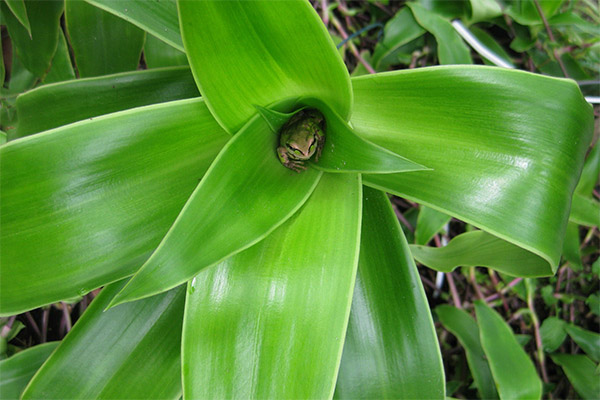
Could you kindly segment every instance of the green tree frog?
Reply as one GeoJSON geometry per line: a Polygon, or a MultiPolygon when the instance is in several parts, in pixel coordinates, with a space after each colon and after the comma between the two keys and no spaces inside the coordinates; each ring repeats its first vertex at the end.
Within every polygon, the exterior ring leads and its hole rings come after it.
{"type": "Polygon", "coordinates": [[[288,120],[280,130],[280,145],[277,149],[277,153],[280,160],[283,165],[297,172],[307,169],[304,162],[315,155],[315,161],[318,161],[325,141],[325,121],[323,116],[319,111],[312,109],[306,109],[298,112],[288,120]]]}

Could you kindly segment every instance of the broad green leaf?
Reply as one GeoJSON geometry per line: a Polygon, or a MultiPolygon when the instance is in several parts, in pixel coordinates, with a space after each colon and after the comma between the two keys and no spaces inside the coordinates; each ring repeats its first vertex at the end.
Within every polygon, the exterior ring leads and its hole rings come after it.
{"type": "Polygon", "coordinates": [[[461,234],[453,238],[445,247],[431,247],[419,245],[410,245],[411,251],[416,260],[427,267],[444,272],[449,272],[460,266],[484,266],[515,276],[539,276],[549,273],[547,262],[539,256],[511,243],[496,237],[484,231],[478,230],[461,234]]]}
{"type": "Polygon", "coordinates": [[[181,51],[185,51],[181,40],[176,1],[172,0],[151,1],[145,0],[86,0],[87,2],[107,11],[124,19],[153,35],[168,44],[181,51]]]}
{"type": "Polygon", "coordinates": [[[584,399],[595,400],[600,398],[600,380],[598,376],[596,364],[584,355],[576,354],[554,354],[550,356],[556,364],[561,366],[576,392],[584,399]]]}
{"type": "Polygon", "coordinates": [[[415,230],[415,244],[421,245],[425,245],[450,221],[451,217],[446,214],[426,206],[420,206],[419,213],[417,220],[417,224],[415,230]]]}
{"type": "Polygon", "coordinates": [[[563,246],[563,256],[570,264],[571,268],[576,271],[581,271],[583,268],[580,249],[579,228],[577,224],[573,222],[569,221],[566,232],[565,239],[563,246]]]}
{"type": "Polygon", "coordinates": [[[572,222],[582,225],[592,227],[596,227],[600,225],[600,202],[588,196],[584,196],[576,192],[573,196],[571,207],[571,212],[569,218],[572,222]]]}
{"type": "Polygon", "coordinates": [[[366,399],[401,398],[444,398],[444,374],[439,347],[431,316],[420,278],[410,254],[406,240],[385,194],[369,188],[364,188],[363,203],[363,216],[359,263],[349,321],[335,394],[336,398],[366,399]]]}
{"type": "Polygon", "coordinates": [[[6,26],[12,42],[14,50],[26,68],[38,78],[44,77],[48,71],[52,59],[57,49],[60,17],[63,11],[63,1],[51,0],[27,0],[27,13],[31,28],[31,33],[21,24],[8,8],[5,2],[0,2],[3,22],[6,26]]]}
{"type": "Polygon", "coordinates": [[[10,142],[0,148],[0,215],[0,257],[2,261],[0,268],[0,314],[11,315],[67,298],[75,297],[110,282],[132,274],[144,262],[159,243],[212,161],[229,137],[220,128],[202,101],[193,99],[145,107],[105,116],[10,142]]]}
{"type": "Polygon", "coordinates": [[[323,173],[311,168],[301,173],[297,173],[283,166],[276,155],[277,137],[270,132],[267,124],[258,114],[225,146],[197,187],[164,239],[154,253],[112,302],[111,306],[162,292],[190,279],[204,268],[213,265],[258,242],[293,215],[309,197],[323,173]]]}
{"type": "Polygon", "coordinates": [[[557,14],[548,19],[549,25],[553,27],[560,27],[562,26],[588,33],[596,36],[600,35],[600,27],[593,22],[585,20],[575,11],[569,11],[557,14]]]}
{"type": "Polygon", "coordinates": [[[258,244],[198,274],[188,286],[182,346],[182,368],[184,397],[194,399],[241,398],[303,399],[308,398],[323,399],[332,397],[346,331],[358,258],[361,212],[361,188],[359,175],[350,174],[324,174],[313,194],[300,212],[258,244]]]}
{"type": "Polygon", "coordinates": [[[407,7],[403,7],[394,17],[387,22],[385,26],[383,39],[376,45],[373,55],[373,60],[374,65],[379,66],[380,62],[402,46],[419,37],[426,32],[415,20],[411,12],[407,7]]]}
{"type": "Polygon", "coordinates": [[[488,21],[494,18],[502,15],[502,10],[500,5],[498,1],[494,0],[469,0],[470,10],[469,23],[473,23],[483,21],[488,21]]]}
{"type": "Polygon", "coordinates": [[[468,313],[463,310],[447,305],[441,305],[435,308],[435,312],[446,329],[456,336],[465,350],[467,361],[476,386],[482,399],[497,399],[498,395],[489,365],[480,340],[480,333],[476,322],[468,313]]]}
{"type": "Polygon", "coordinates": [[[590,196],[600,178],[600,146],[597,141],[596,144],[589,153],[584,164],[584,165],[579,182],[575,190],[575,192],[584,196],[590,196]]]}
{"type": "Polygon", "coordinates": [[[470,51],[460,36],[453,27],[447,20],[415,3],[407,3],[411,10],[415,19],[421,26],[435,37],[438,47],[437,52],[440,64],[471,64],[472,60],[470,55],[470,51]]]}
{"type": "Polygon", "coordinates": [[[593,129],[592,111],[574,82],[506,69],[476,66],[426,68],[353,78],[355,101],[351,122],[354,129],[360,136],[433,170],[389,175],[367,175],[363,177],[366,184],[410,199],[461,219],[542,257],[547,263],[546,268],[513,265],[519,275],[551,274],[559,262],[572,192],[577,182],[593,129]]]}
{"type": "Polygon", "coordinates": [[[178,3],[182,35],[191,68],[199,88],[214,116],[227,131],[234,134],[256,113],[255,104],[264,107],[286,100],[303,97],[316,98],[327,104],[347,121],[352,103],[352,95],[348,72],[321,20],[309,2],[303,1],[281,2],[259,1],[250,2],[234,1],[199,2],[183,0],[178,3]]]}
{"type": "Polygon", "coordinates": [[[57,49],[52,60],[50,69],[43,81],[46,84],[74,79],[75,79],[75,73],[72,66],[67,43],[63,32],[59,29],[59,33],[57,49]]]}
{"type": "Polygon", "coordinates": [[[174,66],[188,66],[187,56],[183,52],[176,49],[153,36],[154,35],[146,34],[146,41],[144,45],[144,57],[148,68],[156,68],[174,66]]]}
{"type": "Polygon", "coordinates": [[[75,60],[80,77],[90,77],[134,70],[138,67],[143,46],[145,33],[141,30],[128,22],[109,13],[80,0],[66,0],[65,15],[66,25],[75,60]]]}
{"type": "Polygon", "coordinates": [[[534,364],[517,341],[511,329],[498,313],[493,310],[479,299],[475,304],[477,320],[479,326],[481,343],[488,361],[501,399],[540,399],[542,395],[542,383],[537,374],[534,364]],[[515,368],[519,368],[516,374],[515,368]]]}
{"type": "Polygon", "coordinates": [[[321,157],[318,162],[310,161],[315,168],[328,172],[356,172],[377,174],[382,173],[404,172],[428,169],[423,166],[415,163],[384,148],[370,142],[357,135],[339,115],[320,101],[306,99],[300,103],[313,106],[322,112],[326,121],[326,135],[321,157]]]}
{"type": "Polygon", "coordinates": [[[599,362],[600,360],[600,335],[599,333],[586,330],[574,324],[570,324],[565,326],[565,330],[577,345],[594,361],[599,362]]]}
{"type": "Polygon", "coordinates": [[[180,350],[186,287],[180,287],[166,293],[104,312],[105,307],[124,282],[118,282],[103,289],[27,387],[22,399],[175,399],[179,399],[181,395],[180,350]]]}
{"type": "Polygon", "coordinates": [[[147,105],[198,96],[198,92],[189,68],[173,68],[130,72],[95,78],[88,78],[39,87],[20,96],[16,102],[19,115],[19,126],[11,140],[78,121],[114,112],[147,105]]]}
{"type": "Polygon", "coordinates": [[[20,22],[31,36],[31,29],[30,24],[27,13],[25,2],[25,0],[4,0],[6,4],[16,19],[20,22]]]}
{"type": "Polygon", "coordinates": [[[551,18],[560,8],[564,0],[511,0],[504,10],[506,14],[522,25],[542,25],[543,21],[535,4],[536,1],[538,2],[542,11],[547,19],[551,18]]]}
{"type": "Polygon", "coordinates": [[[547,317],[543,322],[540,328],[540,334],[544,351],[549,352],[553,352],[557,350],[561,345],[566,337],[567,333],[565,329],[566,322],[556,317],[547,317]]]}
{"type": "Polygon", "coordinates": [[[5,360],[0,361],[0,397],[3,399],[19,399],[23,391],[36,372],[58,345],[61,342],[50,342],[29,348],[16,354],[5,360]]]}

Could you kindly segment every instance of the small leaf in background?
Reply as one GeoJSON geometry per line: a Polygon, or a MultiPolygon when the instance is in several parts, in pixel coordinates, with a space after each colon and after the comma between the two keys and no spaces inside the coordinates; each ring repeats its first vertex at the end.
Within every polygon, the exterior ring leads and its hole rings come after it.
{"type": "Polygon", "coordinates": [[[417,221],[417,225],[415,229],[415,244],[422,245],[426,245],[437,233],[441,231],[446,224],[450,221],[451,217],[446,214],[429,207],[421,205],[419,209],[419,215],[417,221]]]}
{"type": "Polygon", "coordinates": [[[32,35],[17,19],[3,0],[0,4],[4,24],[6,24],[14,49],[25,67],[38,78],[44,77],[48,71],[57,48],[58,42],[60,16],[63,11],[63,1],[51,0],[29,0],[26,5],[32,35]]]}
{"type": "Polygon", "coordinates": [[[436,40],[438,48],[438,56],[440,64],[472,64],[472,60],[470,55],[470,51],[460,36],[449,22],[435,13],[427,10],[416,3],[407,3],[411,10],[416,20],[420,25],[434,36],[436,40]]]}
{"type": "MultiPolygon", "coordinates": [[[[596,294],[592,294],[586,299],[586,303],[590,309],[590,311],[596,315],[600,316],[600,295],[596,294]]],[[[595,264],[599,264],[597,261],[595,264]]]]}
{"type": "Polygon", "coordinates": [[[547,317],[543,322],[540,329],[540,333],[542,341],[544,351],[551,353],[557,350],[563,342],[567,335],[567,333],[565,330],[566,322],[556,317],[547,317]]]}
{"type": "Polygon", "coordinates": [[[187,57],[185,53],[169,45],[158,39],[154,35],[147,34],[144,46],[144,57],[148,68],[156,68],[174,66],[187,66],[188,64],[187,57]]]}
{"type": "Polygon", "coordinates": [[[120,18],[80,0],[66,0],[65,17],[69,40],[72,47],[79,77],[89,77],[134,70],[138,67],[144,41],[145,32],[126,21],[120,18]]]}
{"type": "Polygon", "coordinates": [[[215,264],[255,244],[292,216],[308,198],[321,178],[322,172],[310,168],[299,174],[283,166],[276,155],[277,137],[270,133],[270,128],[261,116],[257,115],[230,140],[217,157],[201,181],[158,248],[114,300],[111,306],[162,292],[190,279],[204,268],[215,264]]]}
{"type": "Polygon", "coordinates": [[[395,16],[386,23],[384,30],[383,39],[377,43],[374,51],[372,60],[376,67],[379,68],[379,64],[391,55],[402,46],[423,35],[425,31],[415,20],[409,8],[403,7],[395,16]]]}
{"type": "Polygon", "coordinates": [[[582,328],[574,324],[570,324],[565,327],[566,331],[573,340],[593,361],[600,362],[600,334],[582,328]]]}
{"type": "Polygon", "coordinates": [[[516,339],[511,329],[497,312],[493,310],[482,301],[475,301],[475,307],[480,333],[481,343],[488,360],[501,399],[540,399],[542,395],[542,382],[537,374],[535,366],[516,339]],[[518,373],[514,370],[518,367],[518,373]]]}
{"type": "Polygon", "coordinates": [[[575,271],[581,271],[583,268],[580,250],[579,230],[579,226],[573,222],[569,222],[567,227],[565,239],[563,246],[563,257],[568,261],[571,268],[575,271]]]}
{"type": "Polygon", "coordinates": [[[600,396],[600,379],[597,370],[597,365],[584,355],[572,354],[552,354],[550,356],[555,363],[561,366],[574,388],[582,398],[590,400],[597,400],[600,396]]]}
{"type": "Polygon", "coordinates": [[[59,344],[61,342],[50,342],[43,344],[34,346],[20,352],[5,360],[0,361],[0,394],[3,399],[20,399],[23,391],[31,379],[37,371],[59,344]]]}
{"type": "Polygon", "coordinates": [[[448,305],[439,305],[435,310],[438,317],[446,329],[456,336],[465,350],[468,364],[476,386],[482,399],[497,399],[498,395],[491,371],[481,344],[479,329],[476,322],[469,314],[462,310],[448,305]]]}

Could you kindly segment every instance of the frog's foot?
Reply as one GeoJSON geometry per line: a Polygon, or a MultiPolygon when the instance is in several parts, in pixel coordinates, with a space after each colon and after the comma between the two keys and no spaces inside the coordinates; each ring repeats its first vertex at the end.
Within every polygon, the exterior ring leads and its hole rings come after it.
{"type": "Polygon", "coordinates": [[[291,169],[299,173],[302,171],[306,170],[307,168],[304,164],[304,162],[299,160],[294,160],[290,159],[283,165],[290,169],[291,169]]]}

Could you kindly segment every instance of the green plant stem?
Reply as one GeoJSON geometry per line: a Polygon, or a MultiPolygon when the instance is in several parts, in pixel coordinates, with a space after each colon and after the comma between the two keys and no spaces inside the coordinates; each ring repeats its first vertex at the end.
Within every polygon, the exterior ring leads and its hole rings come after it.
{"type": "MultiPolygon", "coordinates": [[[[547,32],[550,40],[552,43],[556,43],[556,41],[553,34],[546,17],[540,5],[538,0],[533,0],[537,10],[541,18],[547,32]]],[[[557,61],[565,77],[569,79],[569,75],[564,64],[557,51],[553,48],[553,54],[557,61]]]]}

